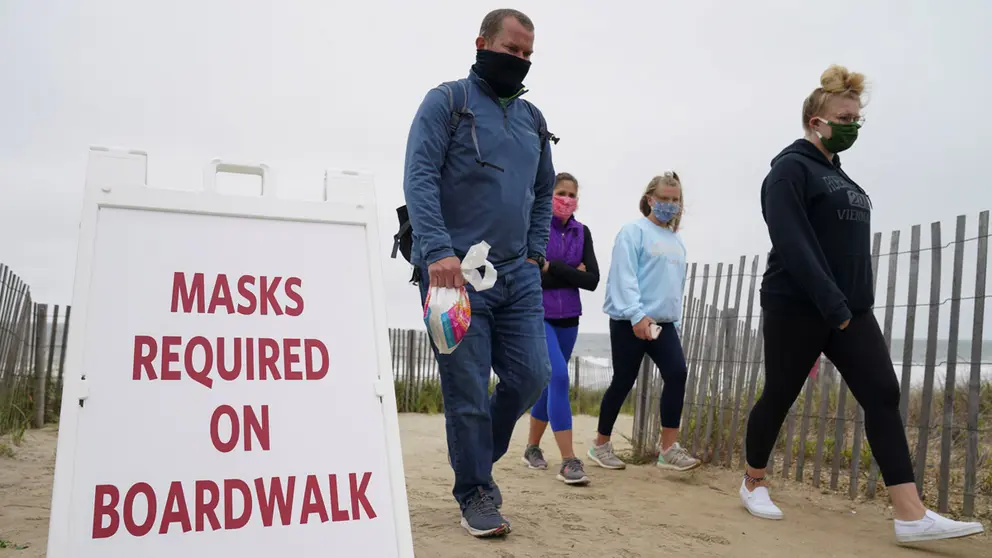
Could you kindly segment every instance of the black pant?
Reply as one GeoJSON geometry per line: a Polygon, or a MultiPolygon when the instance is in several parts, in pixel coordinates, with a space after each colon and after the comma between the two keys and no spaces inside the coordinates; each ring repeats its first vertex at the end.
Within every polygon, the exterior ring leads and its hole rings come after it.
{"type": "Polygon", "coordinates": [[[661,426],[667,428],[678,428],[680,424],[687,375],[685,358],[677,329],[670,323],[658,324],[663,328],[657,339],[648,341],[637,338],[629,321],[610,320],[610,332],[613,372],[611,383],[604,395],[599,416],[598,431],[602,436],[610,436],[623,403],[635,383],[645,354],[659,367],[664,383],[661,396],[661,426]]]}
{"type": "Polygon", "coordinates": [[[845,331],[832,328],[818,317],[780,314],[765,311],[764,319],[765,385],[761,396],[752,409],[747,425],[746,452],[748,464],[756,468],[764,468],[789,409],[800,393],[810,370],[821,353],[831,360],[864,410],[866,435],[887,487],[915,481],[908,444],[899,412],[900,389],[886,343],[873,313],[867,312],[853,317],[845,331]]]}

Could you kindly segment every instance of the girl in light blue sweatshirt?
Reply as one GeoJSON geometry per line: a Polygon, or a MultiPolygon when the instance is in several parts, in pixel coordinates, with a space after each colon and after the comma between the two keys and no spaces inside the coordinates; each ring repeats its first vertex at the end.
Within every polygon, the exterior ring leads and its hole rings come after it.
{"type": "Polygon", "coordinates": [[[677,443],[687,372],[679,333],[686,264],[686,251],[678,232],[682,214],[682,186],[677,174],[670,171],[651,180],[640,200],[640,210],[643,217],[624,226],[616,236],[607,283],[604,310],[610,317],[610,330],[613,378],[602,400],[597,437],[588,455],[592,462],[607,469],[624,469],[626,464],[614,454],[611,442],[612,430],[622,405],[634,384],[646,353],[660,369],[664,383],[661,398],[661,420],[660,453],[657,466],[665,470],[686,471],[699,467],[701,463],[677,443]]]}

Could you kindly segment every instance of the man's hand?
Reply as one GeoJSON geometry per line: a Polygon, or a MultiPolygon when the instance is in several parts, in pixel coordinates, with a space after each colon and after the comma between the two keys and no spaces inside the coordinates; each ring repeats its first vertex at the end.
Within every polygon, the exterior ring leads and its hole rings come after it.
{"type": "Polygon", "coordinates": [[[575,268],[579,271],[584,272],[586,271],[586,265],[585,267],[584,263],[581,263],[575,268]]]}
{"type": "Polygon", "coordinates": [[[461,269],[461,262],[457,257],[449,256],[433,263],[428,266],[429,282],[429,286],[433,287],[456,288],[464,286],[465,282],[461,269]]]}
{"type": "Polygon", "coordinates": [[[653,339],[651,332],[651,327],[655,322],[650,317],[646,317],[633,326],[633,330],[636,337],[640,339],[649,341],[653,339]]]}
{"type": "Polygon", "coordinates": [[[846,320],[839,326],[839,329],[843,331],[844,330],[848,327],[850,323],[850,319],[846,320]]]}
{"type": "Polygon", "coordinates": [[[526,262],[536,266],[540,267],[541,271],[546,273],[549,269],[550,265],[550,261],[545,260],[543,266],[539,265],[537,261],[527,257],[526,262]]]}

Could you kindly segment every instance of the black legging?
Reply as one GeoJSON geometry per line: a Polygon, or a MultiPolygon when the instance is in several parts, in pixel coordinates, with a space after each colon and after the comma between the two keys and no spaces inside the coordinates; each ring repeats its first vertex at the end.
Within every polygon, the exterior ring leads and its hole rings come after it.
{"type": "Polygon", "coordinates": [[[680,338],[675,326],[670,323],[658,324],[663,328],[658,338],[652,341],[647,341],[637,338],[629,321],[610,320],[610,333],[613,373],[611,382],[603,397],[598,424],[598,433],[604,436],[611,436],[614,425],[624,401],[635,383],[645,354],[649,355],[660,370],[664,383],[661,396],[661,426],[667,428],[679,428],[686,382],[686,364],[680,338]]]}
{"type": "Polygon", "coordinates": [[[756,468],[765,468],[781,427],[793,403],[801,392],[810,370],[821,353],[831,360],[864,410],[865,426],[868,441],[887,487],[915,481],[908,444],[899,412],[900,389],[886,343],[873,313],[867,312],[854,316],[845,330],[833,329],[818,317],[779,314],[765,311],[763,328],[765,364],[765,385],[761,396],[752,409],[747,425],[746,452],[748,464],[756,468]]]}

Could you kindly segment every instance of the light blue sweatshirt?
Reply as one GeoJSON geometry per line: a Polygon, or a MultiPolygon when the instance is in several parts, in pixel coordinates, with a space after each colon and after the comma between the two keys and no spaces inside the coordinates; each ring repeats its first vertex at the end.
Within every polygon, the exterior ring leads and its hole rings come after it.
{"type": "Polygon", "coordinates": [[[683,293],[686,276],[686,250],[679,235],[652,222],[647,218],[641,218],[622,227],[615,240],[607,283],[604,310],[612,319],[631,321],[634,325],[645,317],[650,317],[658,323],[673,323],[680,327],[683,293]]]}

